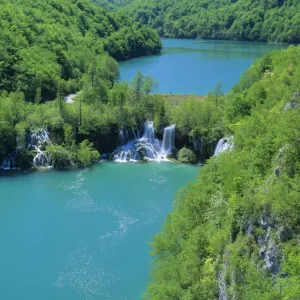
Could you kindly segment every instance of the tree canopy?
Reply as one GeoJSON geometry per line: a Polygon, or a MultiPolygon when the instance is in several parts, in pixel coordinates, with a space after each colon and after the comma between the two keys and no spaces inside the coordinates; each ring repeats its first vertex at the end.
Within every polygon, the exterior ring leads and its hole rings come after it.
{"type": "Polygon", "coordinates": [[[270,53],[255,63],[243,76],[240,81],[225,98],[221,119],[227,135],[234,135],[234,148],[210,159],[200,171],[198,179],[184,188],[178,193],[173,210],[166,219],[162,232],[156,235],[151,245],[153,258],[152,279],[144,296],[145,299],[202,299],[298,299],[300,286],[299,259],[299,214],[300,134],[299,120],[300,114],[300,65],[299,61],[300,47],[290,46],[288,50],[270,53]]]}
{"type": "Polygon", "coordinates": [[[66,91],[79,89],[78,84],[83,76],[105,51],[114,58],[120,60],[160,52],[161,44],[158,34],[148,27],[134,24],[125,15],[117,13],[108,13],[101,8],[86,0],[72,1],[53,0],[49,1],[38,0],[12,1],[4,0],[1,2],[0,19],[0,90],[23,92],[27,101],[40,98],[44,100],[52,99],[66,91]]]}
{"type": "Polygon", "coordinates": [[[185,38],[221,39],[238,40],[296,43],[300,43],[300,5],[299,1],[291,0],[234,0],[163,0],[159,1],[153,0],[134,0],[128,1],[104,0],[94,0],[113,10],[120,10],[125,12],[131,16],[134,21],[149,25],[153,28],[157,29],[162,37],[185,38]]]}

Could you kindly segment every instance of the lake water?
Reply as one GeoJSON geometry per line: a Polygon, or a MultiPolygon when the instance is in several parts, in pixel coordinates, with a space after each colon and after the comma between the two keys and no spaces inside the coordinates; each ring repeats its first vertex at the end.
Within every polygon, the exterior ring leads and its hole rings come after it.
{"type": "Polygon", "coordinates": [[[1,239],[0,256],[0,299],[11,300],[46,300],[59,299],[63,300],[92,299],[135,300],[140,299],[148,280],[150,258],[148,243],[153,235],[159,232],[167,213],[171,211],[174,194],[189,180],[194,180],[199,172],[199,167],[164,163],[131,164],[101,163],[85,170],[37,172],[28,174],[16,174],[0,176],[1,197],[0,202],[0,235],[1,239]]]}
{"type": "Polygon", "coordinates": [[[205,95],[214,89],[218,83],[222,83],[222,91],[227,92],[238,82],[240,77],[244,71],[248,69],[254,60],[275,49],[279,49],[286,48],[286,45],[248,42],[226,41],[192,40],[172,39],[163,39],[164,50],[160,55],[138,58],[120,63],[120,76],[121,80],[131,81],[138,70],[155,78],[160,83],[154,92],[180,94],[188,94],[205,95]]]}

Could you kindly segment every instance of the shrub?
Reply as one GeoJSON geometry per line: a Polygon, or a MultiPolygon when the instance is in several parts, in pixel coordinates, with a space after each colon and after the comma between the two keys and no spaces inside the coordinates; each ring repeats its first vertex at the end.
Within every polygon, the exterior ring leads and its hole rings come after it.
{"type": "Polygon", "coordinates": [[[177,157],[178,161],[182,163],[188,164],[192,164],[197,162],[197,160],[196,156],[193,151],[185,147],[183,147],[183,148],[179,150],[177,157]]]}
{"type": "Polygon", "coordinates": [[[52,145],[47,147],[46,150],[50,155],[51,165],[52,163],[53,168],[61,169],[68,168],[71,166],[71,162],[72,156],[64,147],[56,145],[52,145]]]}
{"type": "Polygon", "coordinates": [[[84,141],[80,143],[79,148],[76,154],[76,163],[80,165],[80,166],[84,166],[89,165],[98,159],[100,156],[99,152],[93,148],[93,144],[88,141],[89,140],[84,140],[84,141]]]}

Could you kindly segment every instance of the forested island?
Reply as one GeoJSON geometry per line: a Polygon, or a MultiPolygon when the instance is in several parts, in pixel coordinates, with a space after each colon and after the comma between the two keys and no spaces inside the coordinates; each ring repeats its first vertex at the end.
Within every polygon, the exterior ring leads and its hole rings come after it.
{"type": "MultiPolygon", "coordinates": [[[[172,212],[167,216],[162,231],[154,237],[151,243],[152,266],[150,280],[143,299],[197,300],[228,299],[259,300],[300,299],[300,222],[299,218],[300,206],[300,46],[291,45],[287,50],[274,51],[257,60],[243,75],[229,93],[223,94],[221,83],[205,97],[153,94],[156,80],[138,71],[132,82],[120,81],[118,61],[160,53],[163,47],[159,36],[184,38],[224,39],[296,43],[300,40],[299,1],[175,1],[126,1],[50,0],[4,1],[0,5],[0,160],[3,168],[25,170],[40,168],[68,169],[87,166],[99,160],[102,153],[107,160],[147,162],[152,159],[172,160],[177,163],[193,164],[202,163],[201,172],[196,181],[188,184],[177,194],[172,212]]],[[[83,190],[87,204],[84,211],[98,211],[83,190]]],[[[129,225],[136,223],[126,216],[129,225]]],[[[66,185],[66,189],[79,189],[66,185]]]]}

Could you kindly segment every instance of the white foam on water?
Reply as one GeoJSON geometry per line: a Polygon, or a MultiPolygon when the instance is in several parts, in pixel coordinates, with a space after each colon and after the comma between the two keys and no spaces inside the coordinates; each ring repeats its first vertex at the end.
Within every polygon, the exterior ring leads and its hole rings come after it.
{"type": "Polygon", "coordinates": [[[104,212],[110,209],[104,205],[102,205],[91,197],[89,192],[88,190],[84,188],[85,179],[84,175],[88,170],[88,168],[82,171],[81,171],[76,174],[76,178],[71,184],[67,184],[63,183],[58,186],[62,188],[66,191],[70,191],[72,194],[72,198],[67,202],[66,206],[74,209],[78,209],[82,212],[93,212],[102,211],[104,212]]]}
{"type": "Polygon", "coordinates": [[[143,225],[147,225],[153,223],[162,213],[159,202],[152,200],[152,201],[148,203],[148,206],[146,211],[141,213],[141,220],[142,220],[141,224],[143,225]]]}
{"type": "Polygon", "coordinates": [[[117,270],[109,273],[105,272],[98,264],[93,250],[88,246],[78,246],[77,250],[73,252],[69,255],[68,261],[64,269],[60,274],[54,285],[57,289],[57,294],[62,289],[66,287],[71,287],[83,300],[98,299],[101,297],[105,297],[101,299],[112,299],[111,294],[106,289],[121,278],[117,270]]]}
{"type": "Polygon", "coordinates": [[[149,181],[159,184],[163,184],[167,182],[167,181],[166,177],[162,176],[157,176],[159,177],[149,178],[149,181]]]}

